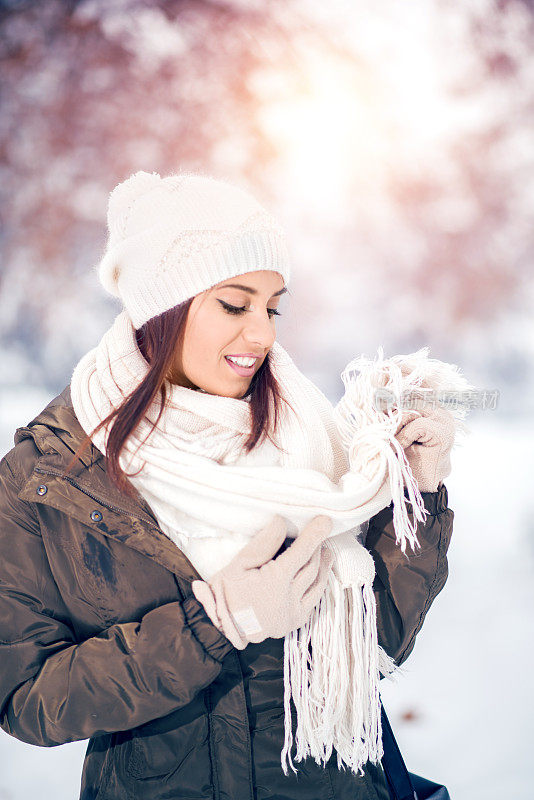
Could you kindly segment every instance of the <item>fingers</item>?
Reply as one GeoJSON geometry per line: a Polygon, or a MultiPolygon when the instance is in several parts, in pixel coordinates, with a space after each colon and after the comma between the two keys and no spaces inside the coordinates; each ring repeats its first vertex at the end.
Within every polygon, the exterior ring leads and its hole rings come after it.
{"type": "Polygon", "coordinates": [[[399,433],[396,437],[403,450],[413,444],[424,444],[428,445],[437,443],[434,436],[435,430],[426,417],[425,419],[415,420],[407,424],[399,433]]]}
{"type": "Polygon", "coordinates": [[[402,412],[401,419],[396,431],[396,435],[408,424],[419,416],[419,412],[415,410],[406,410],[402,412]]]}
{"type": "Polygon", "coordinates": [[[403,449],[405,449],[415,442],[428,446],[432,446],[443,443],[449,446],[454,442],[455,428],[455,424],[454,419],[451,413],[445,409],[429,409],[424,415],[407,423],[400,429],[396,435],[397,440],[403,449]]]}
{"type": "Polygon", "coordinates": [[[275,562],[290,575],[294,576],[300,569],[306,565],[320,544],[327,538],[331,531],[333,523],[331,518],[325,515],[320,515],[313,518],[303,529],[288,549],[278,556],[275,562]]]}
{"type": "Polygon", "coordinates": [[[302,597],[302,604],[306,606],[310,610],[316,606],[325,591],[332,565],[334,556],[330,550],[325,547],[321,552],[320,565],[319,570],[315,579],[309,587],[302,597]]]}
{"type": "Polygon", "coordinates": [[[270,561],[280,548],[286,537],[287,531],[287,527],[284,518],[280,515],[275,515],[271,521],[264,528],[260,529],[240,551],[236,557],[240,565],[244,570],[259,567],[270,561]]]}
{"type": "Polygon", "coordinates": [[[415,441],[416,441],[421,432],[420,428],[415,425],[416,420],[405,424],[396,434],[396,438],[401,447],[405,450],[415,441]]]}
{"type": "Polygon", "coordinates": [[[307,563],[295,573],[293,580],[296,595],[303,596],[309,586],[314,582],[320,569],[323,549],[323,544],[317,546],[307,563]]]}

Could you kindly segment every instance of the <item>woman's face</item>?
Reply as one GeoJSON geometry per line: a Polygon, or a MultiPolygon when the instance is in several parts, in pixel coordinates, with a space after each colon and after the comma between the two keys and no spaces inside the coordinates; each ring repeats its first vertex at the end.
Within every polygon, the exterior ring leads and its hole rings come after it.
{"type": "Polygon", "coordinates": [[[178,346],[174,363],[169,378],[172,383],[222,396],[240,398],[246,393],[253,376],[260,367],[276,338],[275,319],[281,294],[286,291],[283,279],[279,273],[269,270],[261,270],[243,274],[223,281],[194,297],[188,313],[182,347],[178,346]],[[255,357],[252,367],[244,368],[229,362],[228,356],[236,357],[245,356],[248,364],[255,357]]]}

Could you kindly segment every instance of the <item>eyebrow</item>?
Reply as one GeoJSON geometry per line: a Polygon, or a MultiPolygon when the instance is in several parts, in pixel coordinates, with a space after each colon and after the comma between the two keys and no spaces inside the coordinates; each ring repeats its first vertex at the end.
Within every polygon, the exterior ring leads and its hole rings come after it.
{"type": "MultiPolygon", "coordinates": [[[[226,288],[235,288],[247,292],[252,295],[256,295],[258,294],[257,290],[251,287],[239,284],[226,284],[217,288],[221,288],[219,289],[226,288]]],[[[283,287],[282,289],[272,295],[273,297],[281,295],[288,291],[286,287],[283,287]]]]}

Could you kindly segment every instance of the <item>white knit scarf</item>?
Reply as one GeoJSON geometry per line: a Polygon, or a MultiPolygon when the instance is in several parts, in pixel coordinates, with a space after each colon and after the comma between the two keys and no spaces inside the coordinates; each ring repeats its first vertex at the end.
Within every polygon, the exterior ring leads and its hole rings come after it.
{"type": "MultiPolygon", "coordinates": [[[[271,349],[272,369],[284,397],[296,413],[283,403],[276,439],[282,453],[267,439],[247,455],[242,448],[250,432],[251,410],[248,401],[215,395],[167,383],[168,400],[156,429],[148,436],[161,406],[157,397],[120,456],[121,467],[129,473],[143,470],[130,479],[150,505],[163,531],[178,545],[205,580],[229,562],[259,529],[279,513],[287,520],[287,535],[294,538],[313,517],[324,513],[334,520],[328,544],[335,558],[325,592],[305,626],[289,633],[284,639],[284,676],[285,740],[280,760],[285,774],[292,741],[290,697],[297,711],[296,761],[311,755],[317,763],[328,761],[335,747],[338,763],[362,774],[366,761],[378,762],[383,756],[379,688],[380,673],[389,677],[396,666],[377,641],[375,596],[372,589],[375,572],[373,557],[363,545],[366,522],[393,500],[396,538],[404,554],[407,541],[415,551],[417,521],[425,520],[424,504],[403,452],[394,435],[401,418],[400,408],[381,410],[375,399],[375,390],[387,386],[398,398],[408,389],[461,390],[469,386],[455,366],[428,358],[428,348],[384,361],[381,348],[376,362],[361,357],[351,362],[342,374],[346,394],[335,408],[312,382],[301,373],[283,347],[276,341],[271,349]],[[414,513],[411,523],[406,511],[405,484],[414,513]]],[[[88,433],[138,387],[149,367],[138,348],[131,320],[123,309],[97,346],[82,358],[72,374],[71,393],[74,410],[83,429],[88,433]]],[[[95,445],[104,454],[109,427],[92,437],[95,445]]],[[[246,633],[245,621],[236,620],[239,631],[246,633]]]]}

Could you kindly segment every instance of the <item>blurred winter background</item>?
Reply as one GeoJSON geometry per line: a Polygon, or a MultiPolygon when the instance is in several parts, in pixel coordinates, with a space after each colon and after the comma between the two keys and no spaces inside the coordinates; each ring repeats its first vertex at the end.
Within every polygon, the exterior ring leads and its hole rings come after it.
{"type": "MultiPolygon", "coordinates": [[[[341,369],[356,354],[408,352],[429,344],[431,356],[458,364],[472,384],[499,392],[498,408],[474,408],[466,419],[472,434],[453,454],[453,473],[446,482],[455,518],[447,584],[432,607],[402,676],[394,683],[382,681],[382,697],[410,770],[447,784],[453,800],[525,800],[532,797],[530,769],[533,704],[529,666],[533,657],[534,559],[533,443],[534,293],[534,2],[508,1],[364,0],[170,0],[0,1],[0,40],[3,86],[0,125],[1,270],[0,277],[0,456],[12,447],[15,427],[26,424],[66,385],[79,358],[96,344],[120,308],[99,286],[94,268],[104,248],[106,199],[114,185],[138,169],[162,173],[196,170],[232,180],[252,190],[286,227],[294,262],[290,296],[282,300],[278,336],[300,366],[335,403],[342,396],[341,369]]],[[[43,749],[21,743],[0,731],[0,800],[25,800],[35,794],[65,800],[77,799],[86,741],[43,749]]]]}

